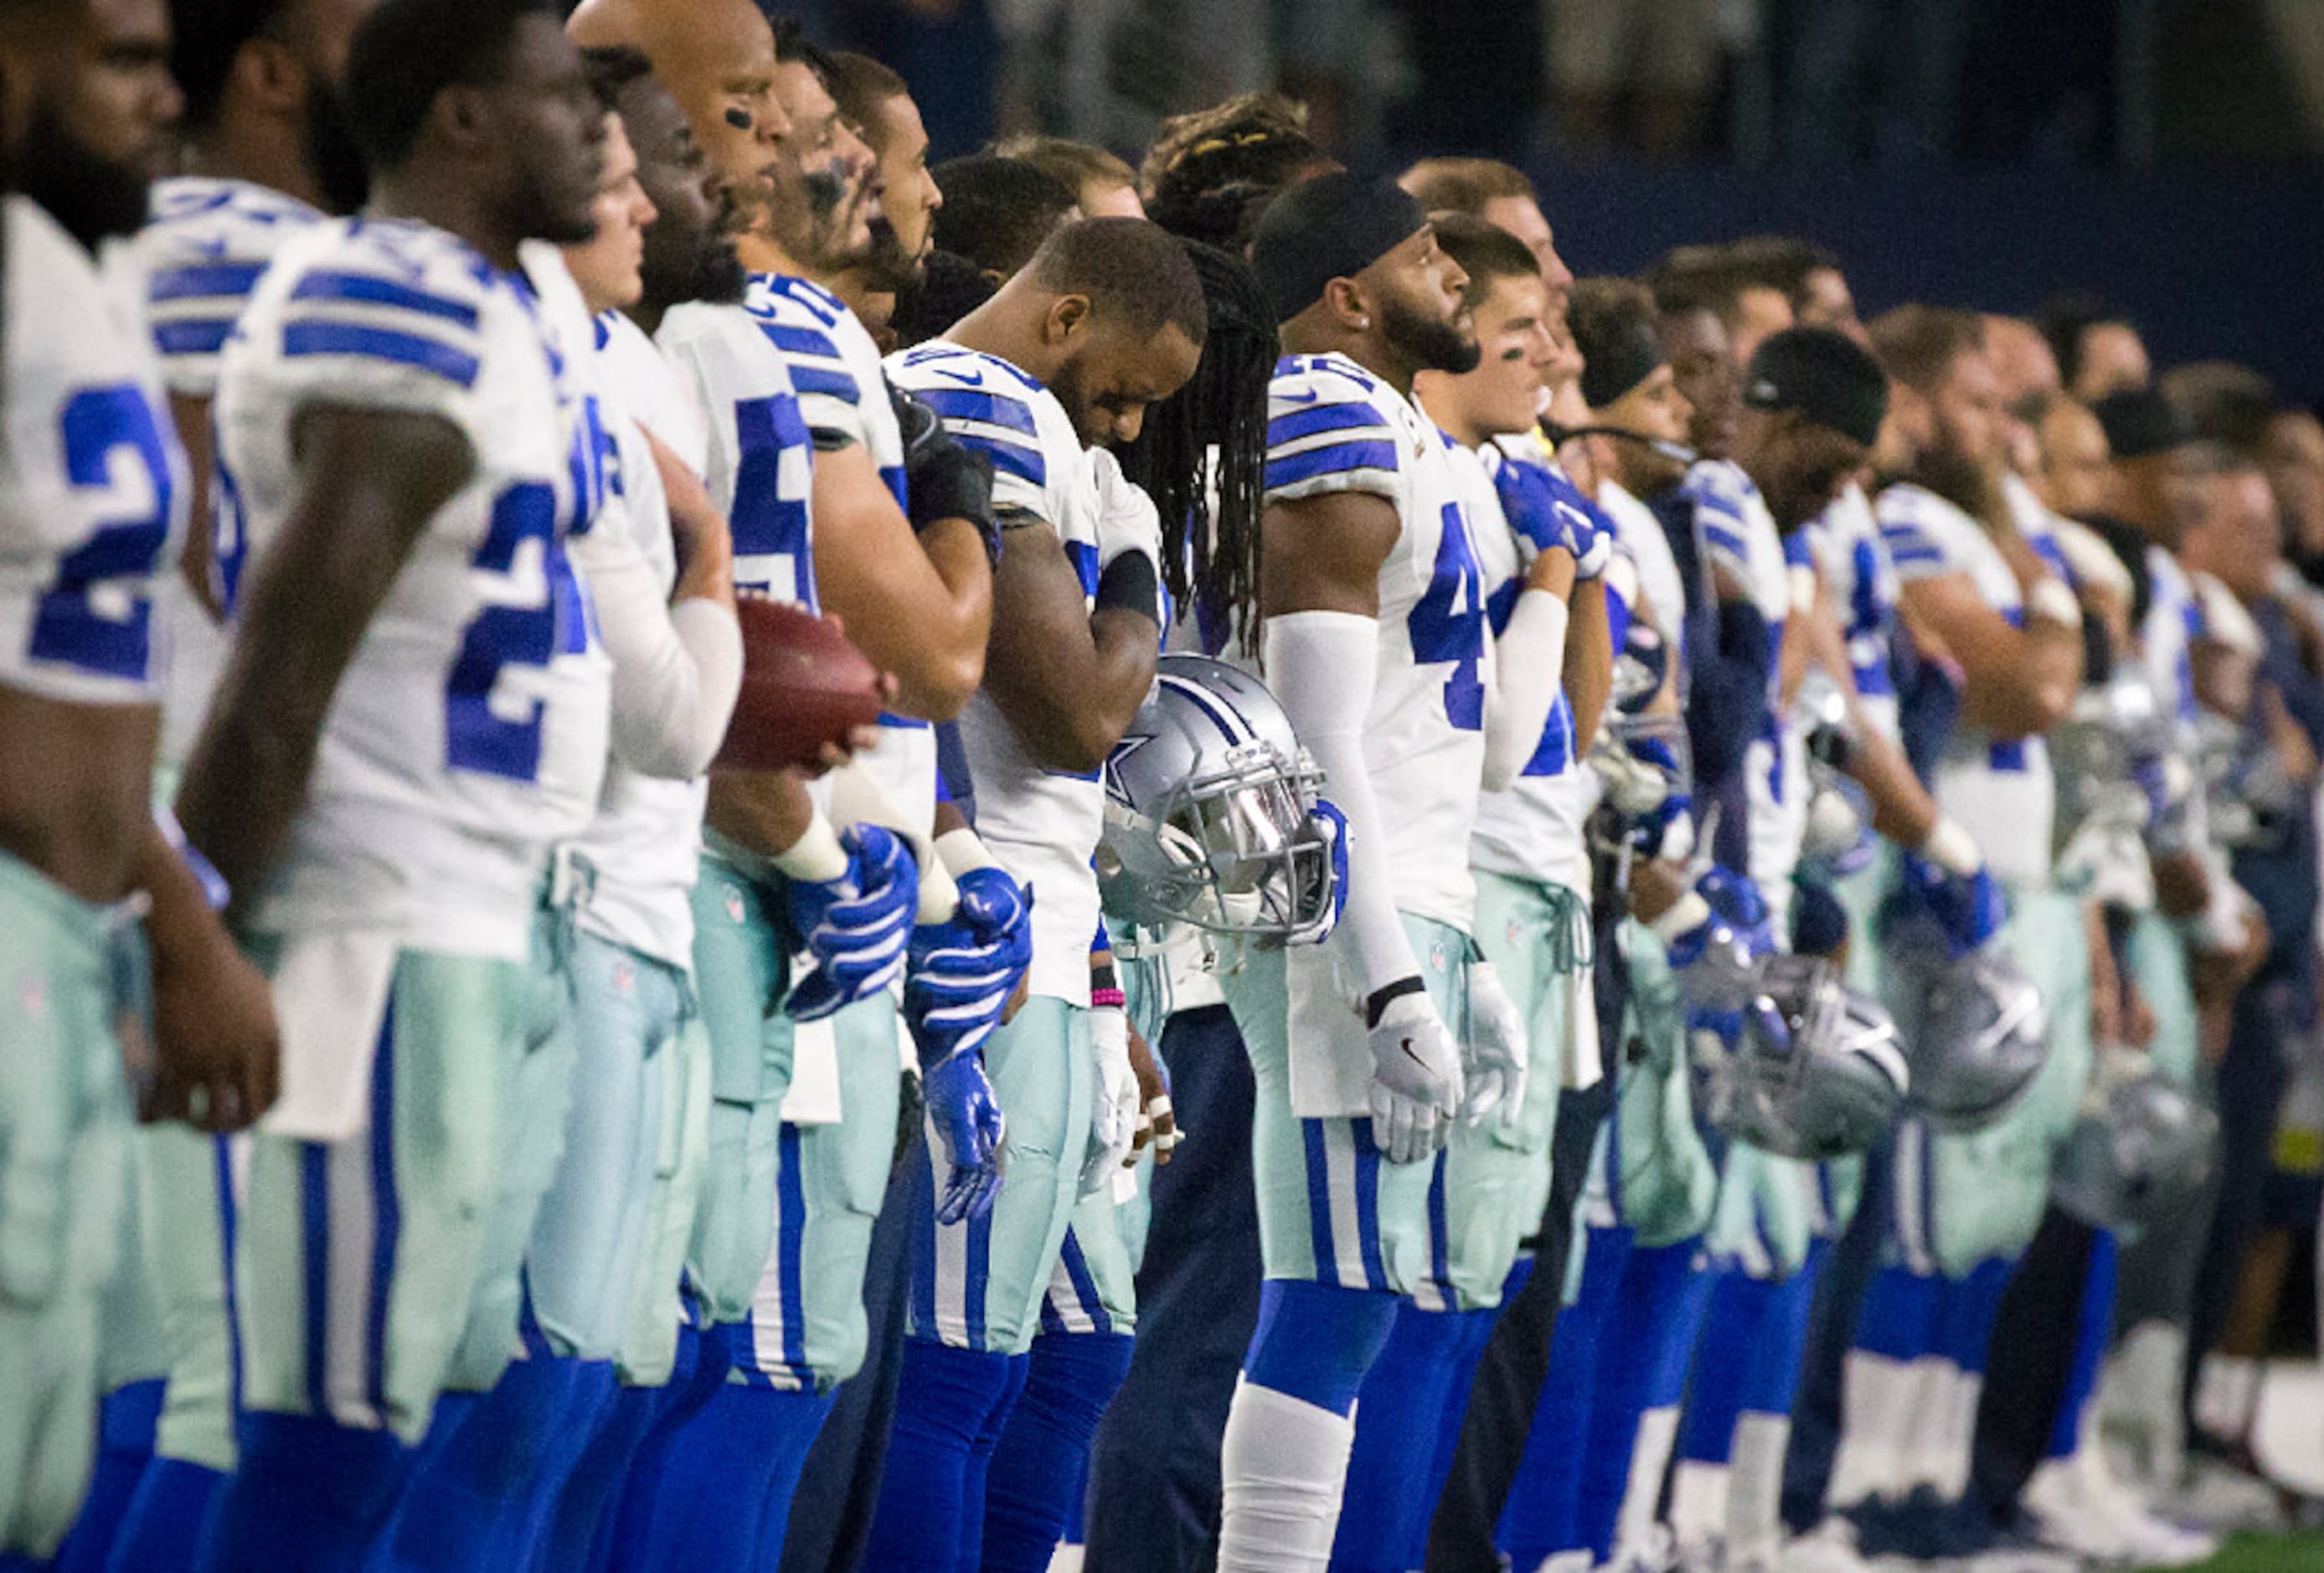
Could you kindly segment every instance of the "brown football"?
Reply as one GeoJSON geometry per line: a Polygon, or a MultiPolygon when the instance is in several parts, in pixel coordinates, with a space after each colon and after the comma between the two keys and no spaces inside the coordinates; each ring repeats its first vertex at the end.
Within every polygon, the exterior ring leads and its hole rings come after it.
{"type": "Polygon", "coordinates": [[[844,745],[853,728],[875,723],[882,708],[880,675],[871,662],[848,640],[837,624],[793,603],[747,596],[737,598],[737,611],[743,647],[743,678],[728,731],[712,767],[714,771],[762,771],[816,766],[825,744],[844,745]]]}

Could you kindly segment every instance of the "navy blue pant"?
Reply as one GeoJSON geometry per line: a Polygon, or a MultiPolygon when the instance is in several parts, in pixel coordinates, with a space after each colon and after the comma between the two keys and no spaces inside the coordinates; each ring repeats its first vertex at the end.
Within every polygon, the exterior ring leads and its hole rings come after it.
{"type": "Polygon", "coordinates": [[[1170,1071],[1176,1119],[1190,1134],[1168,1164],[1152,1171],[1151,1222],[1137,1286],[1139,1325],[1129,1372],[1099,1428],[1090,1459],[1085,1564],[1091,1573],[1169,1573],[1210,1568],[1214,1558],[1222,1502],[1220,1447],[1232,1393],[1257,1321],[1263,1270],[1250,1149],[1256,1091],[1249,1059],[1229,1010],[1218,1004],[1179,1012],[1170,1018],[1158,1046],[1170,1071]]]}

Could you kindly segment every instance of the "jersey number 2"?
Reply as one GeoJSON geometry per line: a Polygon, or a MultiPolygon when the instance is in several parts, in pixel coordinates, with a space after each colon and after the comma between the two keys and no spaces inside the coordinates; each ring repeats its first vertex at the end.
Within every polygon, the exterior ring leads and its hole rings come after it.
{"type": "Polygon", "coordinates": [[[107,518],[74,550],[59,558],[53,584],[40,598],[29,641],[30,657],[108,677],[134,680],[147,677],[151,652],[151,581],[168,537],[172,472],[152,406],[137,388],[121,385],[88,389],[75,395],[65,407],[60,429],[67,478],[73,488],[96,494],[107,518]]]}
{"type": "Polygon", "coordinates": [[[446,702],[446,762],[448,767],[530,782],[538,777],[544,699],[517,699],[514,719],[495,710],[493,698],[504,666],[547,667],[558,651],[586,649],[586,634],[577,587],[558,536],[556,494],[547,483],[512,485],[495,502],[487,535],[473,560],[475,571],[500,577],[504,588],[470,622],[448,680],[446,702]]]}
{"type": "Polygon", "coordinates": [[[1408,629],[1416,662],[1425,666],[1450,662],[1452,668],[1444,683],[1443,700],[1448,721],[1456,730],[1473,731],[1481,727],[1483,689],[1480,669],[1483,648],[1483,615],[1480,569],[1471,549],[1463,518],[1456,504],[1444,506],[1439,543],[1429,588],[1409,614],[1408,629]]]}

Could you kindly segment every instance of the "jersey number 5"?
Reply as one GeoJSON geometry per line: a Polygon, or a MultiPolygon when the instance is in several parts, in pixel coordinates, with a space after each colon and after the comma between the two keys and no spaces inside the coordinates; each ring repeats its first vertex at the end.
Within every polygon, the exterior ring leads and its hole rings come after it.
{"type": "Polygon", "coordinates": [[[152,406],[135,386],[118,385],[84,390],[69,402],[62,415],[61,438],[68,480],[74,488],[97,495],[96,508],[106,518],[78,547],[59,558],[53,584],[40,598],[29,641],[29,657],[115,679],[137,680],[147,677],[151,652],[151,581],[168,538],[172,481],[169,458],[152,406]]]}
{"type": "Polygon", "coordinates": [[[1416,662],[1423,666],[1450,662],[1452,668],[1444,683],[1443,700],[1448,721],[1455,729],[1471,731],[1481,727],[1483,689],[1480,670],[1483,648],[1483,616],[1480,569],[1472,551],[1464,521],[1457,504],[1443,508],[1442,529],[1429,588],[1409,614],[1408,631],[1416,662]]]}

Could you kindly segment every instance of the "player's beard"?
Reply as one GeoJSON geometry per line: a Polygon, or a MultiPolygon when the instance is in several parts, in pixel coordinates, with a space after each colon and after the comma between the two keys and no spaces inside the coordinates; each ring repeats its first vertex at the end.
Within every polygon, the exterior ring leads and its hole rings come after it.
{"type": "Polygon", "coordinates": [[[369,174],[359,148],[347,124],[343,100],[336,88],[318,72],[311,78],[304,132],[305,157],[327,209],[337,215],[358,212],[368,197],[369,174]]]}
{"type": "Polygon", "coordinates": [[[647,230],[641,268],[644,301],[664,307],[688,302],[737,304],[745,297],[747,279],[730,228],[725,224],[700,235],[682,236],[663,230],[659,223],[647,230]]]}
{"type": "Polygon", "coordinates": [[[914,287],[925,274],[925,257],[908,255],[891,222],[883,216],[871,221],[872,250],[864,269],[866,282],[872,290],[896,292],[914,287]]]}
{"type": "Polygon", "coordinates": [[[1472,330],[1462,332],[1464,319],[1447,319],[1425,316],[1408,309],[1401,301],[1387,304],[1381,310],[1383,336],[1387,343],[1416,370],[1438,370],[1459,375],[1474,370],[1481,360],[1481,347],[1472,330]]]}
{"type": "Polygon", "coordinates": [[[143,168],[110,163],[73,138],[51,104],[42,100],[34,103],[15,161],[16,188],[44,208],[65,230],[91,250],[107,237],[133,235],[143,227],[148,216],[150,173],[143,168]]]}

